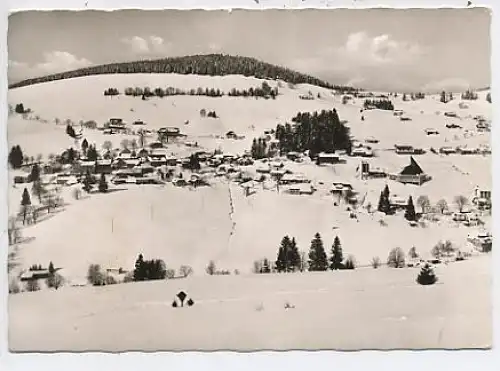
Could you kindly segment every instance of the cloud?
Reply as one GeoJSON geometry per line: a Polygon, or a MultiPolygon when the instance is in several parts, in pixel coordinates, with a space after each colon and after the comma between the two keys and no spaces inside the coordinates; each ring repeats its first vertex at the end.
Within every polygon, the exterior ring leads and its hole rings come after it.
{"type": "Polygon", "coordinates": [[[44,62],[38,64],[33,67],[43,72],[51,73],[55,73],[70,70],[91,66],[92,62],[85,58],[79,58],[72,54],[68,52],[60,51],[51,51],[53,52],[44,53],[44,62]]]}
{"type": "Polygon", "coordinates": [[[462,78],[458,78],[448,78],[436,81],[431,82],[426,84],[422,87],[422,91],[427,92],[439,92],[444,90],[447,91],[458,92],[462,92],[466,90],[471,88],[470,83],[466,80],[462,78]]]}
{"type": "Polygon", "coordinates": [[[208,46],[208,49],[212,52],[217,52],[222,50],[222,47],[218,44],[214,43],[210,43],[208,46]]]}
{"type": "Polygon", "coordinates": [[[68,52],[62,51],[51,51],[43,54],[43,61],[30,66],[28,63],[12,60],[8,60],[8,67],[9,77],[25,79],[26,78],[35,77],[77,69],[92,65],[91,61],[85,58],[80,58],[68,52]]]}
{"type": "Polygon", "coordinates": [[[128,38],[124,38],[120,41],[125,44],[129,47],[131,52],[137,55],[142,55],[161,54],[167,52],[171,47],[170,43],[165,43],[164,39],[158,36],[153,35],[146,38],[135,36],[128,38]]]}
{"type": "Polygon", "coordinates": [[[366,65],[368,66],[388,64],[401,64],[410,63],[420,56],[424,53],[424,49],[418,44],[394,39],[388,34],[383,34],[375,36],[370,36],[365,32],[357,32],[349,35],[344,45],[334,51],[336,57],[350,64],[354,63],[358,65],[366,65]]]}

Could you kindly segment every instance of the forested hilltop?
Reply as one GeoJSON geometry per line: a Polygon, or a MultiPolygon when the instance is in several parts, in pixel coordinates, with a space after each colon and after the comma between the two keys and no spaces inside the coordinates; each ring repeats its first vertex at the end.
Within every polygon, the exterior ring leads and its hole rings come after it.
{"type": "Polygon", "coordinates": [[[216,54],[175,57],[153,60],[147,60],[99,65],[25,80],[9,85],[9,89],[58,80],[101,74],[150,73],[165,73],[192,74],[216,76],[231,75],[237,75],[252,76],[263,79],[278,79],[294,84],[305,83],[331,89],[346,91],[355,91],[352,87],[334,85],[320,79],[282,67],[260,61],[254,58],[216,54]]]}

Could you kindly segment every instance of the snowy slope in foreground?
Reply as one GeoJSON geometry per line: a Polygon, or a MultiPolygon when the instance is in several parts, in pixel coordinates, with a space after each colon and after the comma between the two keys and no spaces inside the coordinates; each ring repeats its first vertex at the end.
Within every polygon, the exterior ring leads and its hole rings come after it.
{"type": "Polygon", "coordinates": [[[491,346],[492,337],[490,257],[484,256],[436,268],[440,282],[432,286],[421,286],[415,283],[417,269],[391,269],[387,268],[301,274],[193,277],[186,279],[116,285],[103,287],[63,288],[57,291],[44,291],[9,296],[9,344],[11,351],[54,351],[199,350],[310,349],[477,348],[491,346]],[[195,301],[194,307],[172,308],[171,303],[178,290],[185,290],[195,301]],[[296,308],[284,309],[287,302],[296,308]]]}

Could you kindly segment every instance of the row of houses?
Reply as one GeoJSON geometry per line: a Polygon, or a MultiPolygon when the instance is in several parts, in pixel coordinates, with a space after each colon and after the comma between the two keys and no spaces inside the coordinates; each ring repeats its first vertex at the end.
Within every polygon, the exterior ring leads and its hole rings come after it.
{"type": "Polygon", "coordinates": [[[447,155],[453,154],[468,155],[487,155],[491,154],[491,149],[489,146],[477,147],[479,148],[473,147],[460,146],[456,147],[444,146],[439,149],[439,153],[447,155]]]}

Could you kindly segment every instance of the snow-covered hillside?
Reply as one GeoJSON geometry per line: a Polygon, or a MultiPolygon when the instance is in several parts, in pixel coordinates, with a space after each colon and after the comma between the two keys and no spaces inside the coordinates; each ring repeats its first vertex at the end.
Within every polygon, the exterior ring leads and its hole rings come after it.
{"type": "Polygon", "coordinates": [[[437,268],[436,272],[440,279],[438,284],[431,286],[420,286],[415,283],[416,269],[370,269],[317,273],[271,275],[191,277],[186,279],[96,287],[72,288],[64,287],[57,291],[44,291],[14,295],[9,298],[9,346],[12,351],[74,351],[181,350],[332,349],[355,350],[362,349],[461,348],[465,347],[478,348],[490,346],[492,340],[491,277],[490,259],[483,257],[437,268]],[[172,308],[171,304],[179,290],[183,290],[196,302],[193,307],[172,308]]]}
{"type": "MultiPolygon", "coordinates": [[[[490,132],[477,130],[477,115],[491,122],[492,109],[483,90],[476,101],[462,101],[458,95],[450,103],[441,103],[437,94],[418,100],[402,101],[402,94],[388,99],[411,120],[403,121],[391,111],[363,110],[364,98],[354,98],[343,105],[342,96],[320,87],[265,81],[280,92],[276,99],[188,96],[151,97],[103,96],[104,89],[112,87],[122,92],[128,87],[172,87],[181,89],[214,88],[223,91],[260,87],[265,80],[239,76],[218,77],[168,74],[130,74],[91,76],[10,89],[7,99],[12,108],[21,103],[32,111],[24,116],[13,112],[8,119],[8,146],[21,145],[24,154],[46,161],[52,153],[58,155],[70,147],[78,148],[82,143],[67,136],[65,120],[70,119],[80,131],[79,121],[94,120],[101,126],[111,118],[121,118],[128,124],[142,119],[152,134],[146,138],[147,143],[158,140],[154,130],[169,126],[179,127],[185,138],[165,145],[168,154],[181,158],[200,150],[240,155],[249,150],[253,139],[291,120],[297,113],[336,109],[340,119],[346,121],[354,138],[363,143],[372,136],[374,157],[364,160],[390,174],[398,173],[411,161],[409,156],[395,154],[394,144],[424,148],[427,153],[413,157],[432,180],[421,185],[405,185],[389,178],[361,179],[358,172],[362,157],[347,157],[346,163],[319,166],[307,159],[299,163],[281,158],[286,170],[306,176],[317,191],[310,195],[293,195],[278,189],[273,181],[258,183],[250,197],[230,176],[210,177],[210,187],[176,187],[170,182],[152,185],[111,184],[109,193],[93,193],[75,201],[71,194],[82,184],[61,187],[65,205],[36,223],[23,226],[21,242],[9,247],[10,278],[14,279],[33,265],[53,263],[67,283],[62,289],[12,295],[9,299],[11,348],[17,350],[235,349],[344,348],[479,347],[491,344],[489,281],[489,257],[476,252],[469,260],[438,266],[439,284],[428,288],[415,284],[417,269],[368,268],[374,256],[385,262],[391,248],[416,248],[422,259],[431,258],[431,250],[440,240],[449,240],[463,253],[474,251],[467,237],[491,228],[490,212],[479,212],[483,226],[467,226],[452,220],[451,214],[458,210],[453,199],[461,194],[471,201],[475,188],[491,191],[491,157],[488,153],[469,155],[432,153],[442,147],[487,148],[490,144],[490,132]],[[360,269],[343,272],[251,275],[254,261],[265,258],[275,261],[282,236],[295,237],[300,251],[307,255],[312,238],[319,231],[328,254],[336,235],[341,239],[344,256],[353,255],[360,269]],[[193,277],[150,283],[132,283],[109,287],[70,287],[85,280],[89,264],[99,264],[104,269],[133,270],[136,258],[141,252],[145,259],[162,259],[171,270],[186,264],[194,269],[193,277]],[[374,212],[381,192],[387,184],[393,196],[405,200],[427,195],[432,206],[444,198],[450,207],[450,215],[436,215],[437,220],[418,226],[410,225],[401,212],[386,217],[374,212]],[[362,202],[354,209],[329,192],[334,181],[351,184],[362,202]],[[186,289],[198,304],[175,313],[169,305],[177,290],[186,289]],[[217,268],[241,274],[208,278],[205,269],[211,260],[217,268]],[[218,118],[201,117],[201,110],[216,111],[218,118]],[[234,131],[242,139],[226,139],[228,131],[234,131]],[[284,301],[289,301],[297,307],[284,311],[284,301]],[[438,135],[427,135],[425,129],[437,129],[438,135]],[[97,328],[106,328],[105,332],[93,337],[97,328]],[[455,112],[457,117],[444,116],[445,112],[455,112]],[[314,99],[299,98],[310,94],[314,99]]],[[[106,140],[119,149],[124,139],[138,139],[136,133],[105,135],[102,130],[82,128],[82,137],[100,150],[106,140]]],[[[9,175],[9,215],[18,214],[24,187],[32,194],[31,184],[14,184],[14,177],[26,173],[17,169],[9,175]]],[[[258,161],[242,170],[254,173],[266,163],[258,161]]]]}

